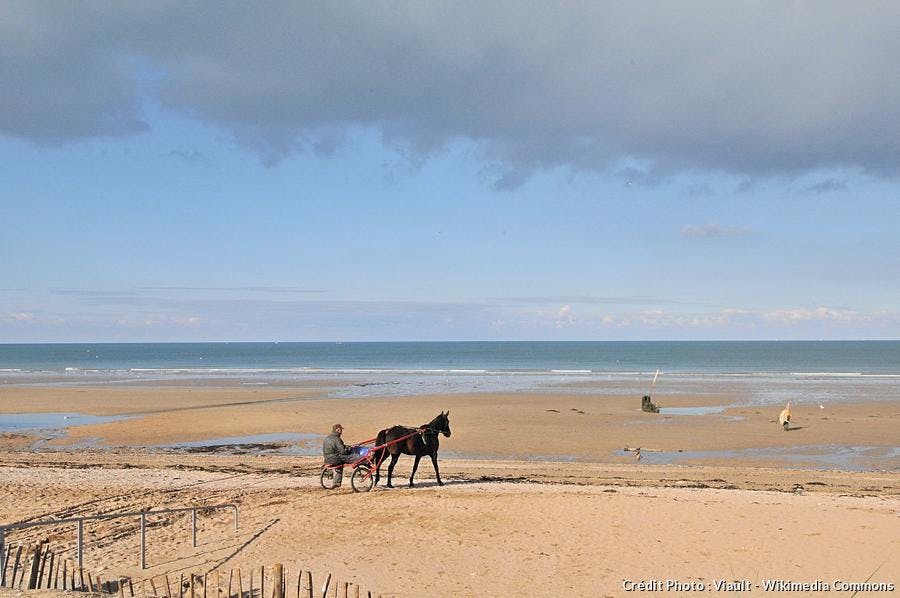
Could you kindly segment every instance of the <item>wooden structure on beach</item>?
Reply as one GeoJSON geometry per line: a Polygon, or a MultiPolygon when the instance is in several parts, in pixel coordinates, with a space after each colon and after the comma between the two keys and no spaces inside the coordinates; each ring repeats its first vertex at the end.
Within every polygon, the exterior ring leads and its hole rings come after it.
{"type": "Polygon", "coordinates": [[[382,594],[363,589],[358,583],[340,580],[330,572],[316,578],[311,570],[300,569],[291,573],[281,564],[277,563],[270,567],[262,566],[245,570],[239,568],[226,570],[218,568],[199,574],[165,574],[139,579],[113,576],[78,568],[72,560],[62,558],[45,544],[26,545],[8,545],[4,568],[0,573],[0,587],[20,589],[52,589],[117,595],[122,598],[388,598],[389,594],[382,594]]]}

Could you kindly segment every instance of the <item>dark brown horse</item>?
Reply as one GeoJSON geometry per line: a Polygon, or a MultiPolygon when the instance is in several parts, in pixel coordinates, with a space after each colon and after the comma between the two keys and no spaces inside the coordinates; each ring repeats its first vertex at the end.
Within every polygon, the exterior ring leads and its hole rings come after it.
{"type": "Polygon", "coordinates": [[[380,479],[380,465],[389,453],[391,459],[387,475],[387,487],[392,487],[392,473],[400,454],[407,454],[415,457],[409,484],[412,488],[415,474],[421,458],[426,455],[431,457],[437,480],[438,485],[443,485],[440,475],[437,460],[437,455],[439,447],[439,433],[449,438],[451,434],[448,411],[434,418],[431,422],[417,428],[397,426],[382,430],[378,433],[375,446],[388,445],[376,451],[375,458],[377,465],[375,476],[375,485],[380,479]],[[410,436],[399,442],[393,442],[405,436],[410,436]]]}

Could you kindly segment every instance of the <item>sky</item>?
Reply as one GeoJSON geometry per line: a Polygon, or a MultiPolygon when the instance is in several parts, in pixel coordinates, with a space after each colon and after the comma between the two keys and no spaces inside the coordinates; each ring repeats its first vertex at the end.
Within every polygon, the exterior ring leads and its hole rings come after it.
{"type": "Polygon", "coordinates": [[[0,7],[0,342],[538,340],[899,339],[900,326],[900,4],[893,2],[433,2],[61,2],[9,0],[0,7]]]}

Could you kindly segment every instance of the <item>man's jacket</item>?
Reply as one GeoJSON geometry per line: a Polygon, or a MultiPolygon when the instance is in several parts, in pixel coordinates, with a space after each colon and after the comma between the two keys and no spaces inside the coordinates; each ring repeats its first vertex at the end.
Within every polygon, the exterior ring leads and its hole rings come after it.
{"type": "Polygon", "coordinates": [[[350,448],[346,446],[340,437],[337,434],[333,433],[326,437],[323,443],[323,452],[326,464],[337,465],[344,462],[343,457],[350,453],[350,448]]]}

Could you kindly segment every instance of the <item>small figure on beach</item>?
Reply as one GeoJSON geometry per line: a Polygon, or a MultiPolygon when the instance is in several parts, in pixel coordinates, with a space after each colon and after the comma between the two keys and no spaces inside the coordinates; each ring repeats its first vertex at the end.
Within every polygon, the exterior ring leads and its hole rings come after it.
{"type": "Polygon", "coordinates": [[[780,412],[779,419],[779,424],[783,427],[784,431],[789,431],[790,427],[791,412],[790,409],[790,402],[788,402],[785,409],[780,412]]]}
{"type": "Polygon", "coordinates": [[[644,412],[659,413],[659,407],[653,403],[651,397],[654,387],[659,375],[660,371],[661,370],[657,369],[650,386],[650,392],[646,395],[642,396],[642,411],[644,412]]]}
{"type": "Polygon", "coordinates": [[[651,401],[651,395],[644,395],[642,398],[642,411],[646,412],[657,413],[659,412],[659,407],[651,401]]]}
{"type": "MultiPolygon", "coordinates": [[[[346,446],[341,438],[343,428],[341,424],[337,423],[332,426],[331,434],[326,437],[323,443],[323,454],[326,465],[341,465],[352,462],[356,459],[353,454],[352,447],[346,446]]],[[[333,488],[337,488],[341,485],[343,473],[343,467],[337,467],[333,469],[333,488]]]]}

